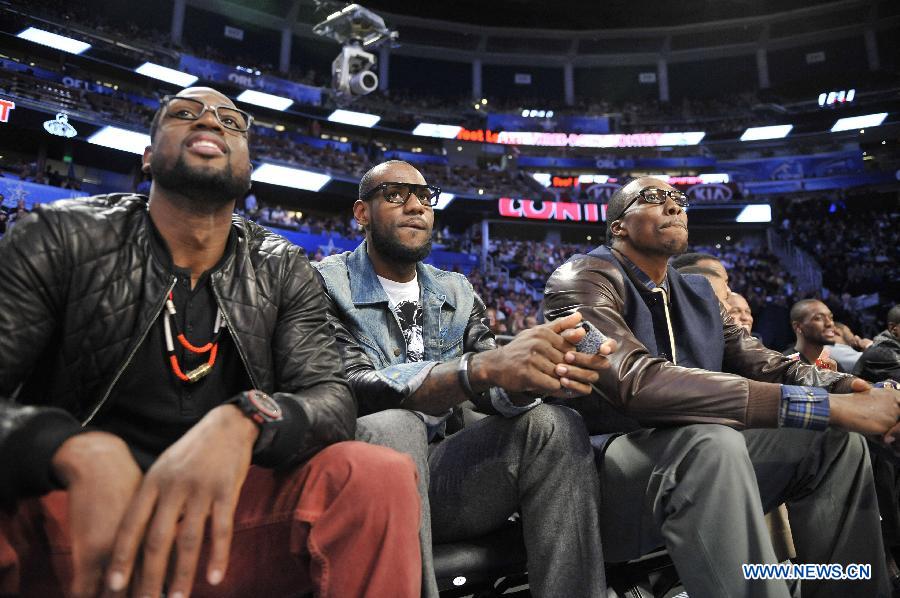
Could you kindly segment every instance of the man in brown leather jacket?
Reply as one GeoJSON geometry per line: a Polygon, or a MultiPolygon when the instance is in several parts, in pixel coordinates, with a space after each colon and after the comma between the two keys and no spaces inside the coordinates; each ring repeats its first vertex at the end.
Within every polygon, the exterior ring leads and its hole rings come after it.
{"type": "Polygon", "coordinates": [[[665,183],[645,176],[626,185],[611,198],[608,211],[607,245],[575,257],[555,271],[546,285],[545,309],[549,320],[577,312],[618,343],[590,396],[569,403],[583,414],[592,433],[626,433],[608,440],[600,469],[602,496],[601,529],[607,561],[634,558],[665,544],[691,596],[788,596],[787,586],[783,580],[746,580],[742,564],[776,563],[762,514],[782,502],[788,505],[799,561],[808,563],[871,564],[871,581],[804,579],[804,596],[890,596],[868,452],[862,436],[851,431],[883,436],[890,443],[897,431],[899,392],[872,388],[863,380],[806,366],[765,348],[727,315],[705,278],[680,275],[666,262],[687,248],[686,197],[665,183]]]}

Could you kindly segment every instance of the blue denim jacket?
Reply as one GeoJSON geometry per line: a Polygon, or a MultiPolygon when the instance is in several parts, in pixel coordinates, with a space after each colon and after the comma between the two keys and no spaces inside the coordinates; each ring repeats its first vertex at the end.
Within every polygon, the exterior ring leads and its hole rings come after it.
{"type": "MultiPolygon", "coordinates": [[[[389,299],[377,277],[363,241],[355,251],[330,256],[314,265],[322,275],[334,314],[370,360],[380,383],[388,387],[402,399],[415,392],[435,365],[461,356],[465,350],[487,350],[495,347],[492,335],[486,330],[486,336],[477,347],[465,347],[466,336],[476,302],[476,295],[470,282],[463,275],[442,270],[420,262],[416,267],[421,294],[420,299],[423,310],[424,361],[407,362],[406,343],[399,323],[389,305],[389,299]]],[[[488,404],[504,415],[513,416],[533,406],[519,407],[512,404],[501,389],[491,388],[488,404]]],[[[353,374],[348,371],[353,386],[353,374]]]]}

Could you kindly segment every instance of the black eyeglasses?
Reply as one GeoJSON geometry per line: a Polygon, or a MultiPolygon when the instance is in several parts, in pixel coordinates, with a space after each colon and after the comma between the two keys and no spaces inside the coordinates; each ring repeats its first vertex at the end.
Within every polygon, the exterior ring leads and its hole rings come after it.
{"type": "Polygon", "coordinates": [[[675,190],[668,190],[652,187],[648,187],[639,191],[637,195],[633,198],[629,202],[621,212],[622,216],[638,199],[643,199],[646,203],[659,205],[665,203],[668,198],[671,198],[675,204],[685,209],[690,205],[686,196],[683,192],[675,190]]]}
{"type": "Polygon", "coordinates": [[[223,105],[210,106],[196,99],[176,96],[165,96],[161,101],[161,105],[166,106],[166,115],[175,118],[186,120],[198,120],[207,110],[212,111],[219,123],[229,129],[240,132],[247,132],[253,121],[253,116],[244,111],[231,106],[223,105]]]}
{"type": "Polygon", "coordinates": [[[410,195],[414,195],[422,205],[430,207],[437,205],[441,190],[438,186],[395,182],[386,182],[378,185],[366,192],[362,199],[366,201],[372,198],[376,193],[381,192],[383,197],[387,202],[400,205],[404,205],[408,200],[410,195]]]}

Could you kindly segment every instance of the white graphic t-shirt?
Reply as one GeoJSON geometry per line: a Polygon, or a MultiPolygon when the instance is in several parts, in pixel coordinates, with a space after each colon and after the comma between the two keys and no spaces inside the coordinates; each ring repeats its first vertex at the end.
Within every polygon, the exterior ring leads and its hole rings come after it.
{"type": "Polygon", "coordinates": [[[423,327],[423,313],[420,303],[420,294],[417,276],[410,281],[403,283],[397,282],[378,276],[378,278],[388,297],[390,307],[396,316],[406,341],[407,357],[406,362],[422,361],[424,357],[423,327]]]}

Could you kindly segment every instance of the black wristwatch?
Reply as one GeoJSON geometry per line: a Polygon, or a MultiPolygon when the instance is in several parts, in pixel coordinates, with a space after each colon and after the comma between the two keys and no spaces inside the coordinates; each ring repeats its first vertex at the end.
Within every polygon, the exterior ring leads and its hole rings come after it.
{"type": "Polygon", "coordinates": [[[281,408],[273,398],[261,391],[253,389],[241,393],[228,400],[225,404],[235,404],[244,414],[258,425],[260,433],[254,445],[254,455],[269,447],[274,439],[277,430],[274,424],[283,420],[283,413],[281,408]]]}

